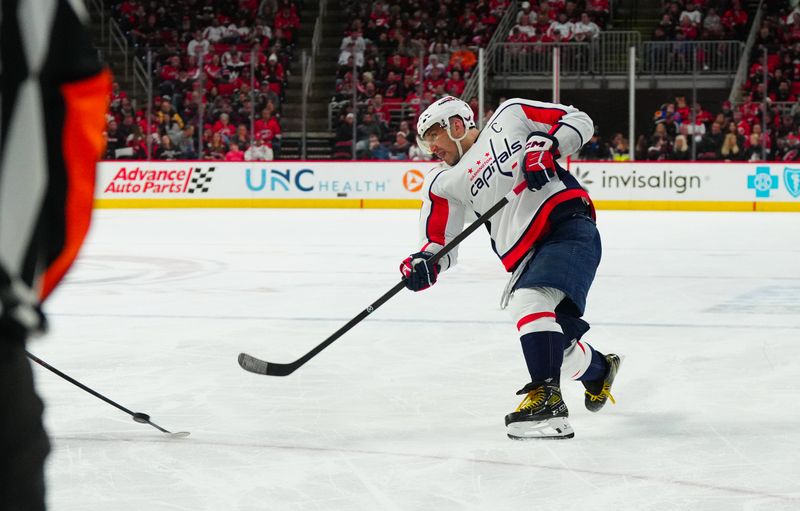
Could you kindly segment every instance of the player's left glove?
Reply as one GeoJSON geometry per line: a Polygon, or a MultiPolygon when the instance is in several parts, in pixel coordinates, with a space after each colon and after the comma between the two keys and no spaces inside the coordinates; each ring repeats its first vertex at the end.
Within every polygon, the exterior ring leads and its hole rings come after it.
{"type": "Polygon", "coordinates": [[[556,165],[555,161],[558,156],[558,140],[554,137],[544,132],[537,131],[529,134],[526,144],[524,159],[524,175],[528,188],[532,190],[539,190],[549,182],[556,174],[556,165]]]}
{"type": "Polygon", "coordinates": [[[405,285],[409,289],[416,292],[426,289],[435,284],[439,272],[441,268],[439,264],[433,264],[428,260],[435,255],[429,252],[423,251],[411,255],[404,260],[399,267],[405,281],[405,285]]]}

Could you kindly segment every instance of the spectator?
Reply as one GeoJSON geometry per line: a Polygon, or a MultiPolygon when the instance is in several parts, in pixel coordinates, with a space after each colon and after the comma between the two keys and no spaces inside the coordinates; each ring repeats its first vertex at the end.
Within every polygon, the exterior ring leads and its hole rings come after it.
{"type": "Polygon", "coordinates": [[[355,121],[354,114],[351,112],[346,114],[342,122],[337,129],[335,139],[336,142],[352,142],[353,136],[353,125],[355,121]]]}
{"type": "Polygon", "coordinates": [[[523,1],[520,6],[520,10],[517,14],[516,21],[518,25],[519,25],[522,18],[527,18],[530,25],[532,26],[536,24],[538,20],[538,16],[536,12],[531,9],[531,5],[529,1],[523,1]]]}
{"type": "Polygon", "coordinates": [[[281,135],[281,128],[279,122],[274,116],[272,110],[266,108],[261,111],[261,118],[255,121],[254,126],[254,134],[255,138],[262,140],[264,144],[272,147],[281,135]]]}
{"type": "Polygon", "coordinates": [[[352,32],[343,38],[340,47],[340,55],[338,60],[340,65],[344,65],[348,62],[348,57],[353,57],[355,61],[356,66],[361,67],[364,65],[364,54],[366,47],[366,43],[360,32],[352,32]]]}
{"type": "Polygon", "coordinates": [[[535,40],[536,34],[536,29],[534,25],[532,25],[528,17],[521,17],[518,24],[513,27],[510,36],[514,37],[514,30],[526,38],[519,42],[524,42],[531,41],[535,40]]]}
{"type": "Polygon", "coordinates": [[[709,35],[713,39],[721,39],[724,34],[724,28],[722,21],[715,8],[709,8],[709,9],[703,21],[702,27],[709,35]]]}
{"type": "Polygon", "coordinates": [[[239,124],[235,135],[229,143],[235,143],[242,150],[246,150],[250,145],[250,138],[246,124],[239,124]]]}
{"type": "Polygon", "coordinates": [[[611,152],[607,143],[602,140],[596,128],[594,133],[590,139],[580,150],[578,155],[581,160],[607,160],[611,159],[611,152]]]}
{"type": "Polygon", "coordinates": [[[179,129],[183,129],[184,124],[183,120],[169,101],[165,99],[161,102],[159,110],[156,113],[157,126],[160,133],[165,133],[171,130],[173,123],[177,125],[179,129]]]}
{"type": "Polygon", "coordinates": [[[573,32],[574,34],[574,40],[577,42],[591,41],[599,38],[600,31],[600,27],[590,19],[588,13],[583,12],[578,23],[574,24],[573,32]]]}
{"type": "Polygon", "coordinates": [[[211,139],[205,149],[204,158],[208,160],[217,160],[221,161],[225,159],[228,150],[220,132],[222,131],[214,131],[211,139]]]}
{"type": "Polygon", "coordinates": [[[112,118],[107,124],[106,135],[106,151],[103,159],[116,159],[116,150],[123,148],[126,144],[126,141],[120,129],[119,129],[117,121],[112,118]]]}
{"type": "Polygon", "coordinates": [[[679,22],[681,22],[685,19],[688,19],[691,24],[695,27],[699,27],[701,23],[702,19],[702,13],[696,9],[696,5],[690,1],[686,3],[686,7],[684,11],[682,11],[679,18],[679,22]]]}
{"type": "Polygon", "coordinates": [[[230,123],[230,119],[229,114],[225,113],[221,113],[218,120],[213,126],[213,131],[215,135],[219,133],[221,137],[227,144],[227,140],[234,135],[235,131],[235,127],[230,123]]]}
{"type": "Polygon", "coordinates": [[[230,147],[224,158],[225,161],[235,161],[237,162],[244,161],[244,152],[241,150],[236,142],[231,142],[230,147]]]}
{"type": "Polygon", "coordinates": [[[219,43],[224,35],[224,27],[221,26],[219,19],[215,17],[212,21],[212,23],[210,26],[206,27],[202,34],[203,38],[213,44],[219,43]]]}
{"type": "Polygon", "coordinates": [[[270,161],[274,159],[274,155],[272,149],[267,145],[263,143],[262,139],[258,138],[255,138],[252,145],[244,152],[244,161],[270,161]]]}
{"type": "Polygon", "coordinates": [[[717,122],[711,123],[711,131],[704,136],[702,141],[698,146],[698,159],[713,159],[718,158],[724,141],[725,136],[722,131],[722,125],[717,122]]]}
{"type": "Polygon", "coordinates": [[[389,150],[389,159],[394,160],[405,160],[409,158],[409,151],[410,145],[407,139],[407,135],[402,131],[398,131],[395,136],[395,141],[389,150]]]}
{"type": "Polygon", "coordinates": [[[691,156],[687,142],[686,138],[683,134],[676,136],[672,151],[669,156],[669,159],[679,161],[686,161],[690,160],[691,156]]]}
{"type": "Polygon", "coordinates": [[[558,15],[557,20],[551,23],[547,33],[552,39],[559,41],[570,41],[573,36],[574,25],[568,18],[566,13],[562,12],[558,15]]]}
{"type": "Polygon", "coordinates": [[[460,97],[463,93],[465,89],[466,85],[465,81],[462,77],[460,71],[453,71],[450,76],[445,82],[444,87],[446,93],[451,95],[455,97],[460,97]]]}
{"type": "Polygon", "coordinates": [[[736,135],[732,133],[726,133],[723,144],[720,150],[720,159],[724,159],[726,161],[739,161],[743,159],[743,153],[740,148],[736,135]]]}
{"type": "Polygon", "coordinates": [[[446,70],[445,65],[440,62],[438,56],[434,54],[429,56],[429,63],[424,69],[423,75],[426,79],[430,77],[434,69],[437,69],[440,75],[445,74],[446,70]]]}
{"type": "Polygon", "coordinates": [[[615,161],[630,161],[630,154],[629,145],[627,139],[621,139],[616,146],[612,148],[612,159],[615,161]]]}
{"type": "Polygon", "coordinates": [[[284,4],[274,20],[274,26],[276,30],[281,30],[289,41],[293,41],[293,33],[300,25],[300,21],[298,15],[293,10],[293,4],[284,4]]]}
{"type": "Polygon", "coordinates": [[[194,38],[188,43],[187,48],[187,54],[190,56],[198,57],[202,55],[208,54],[210,45],[209,41],[203,38],[203,32],[197,29],[194,33],[194,38]]]}
{"type": "Polygon", "coordinates": [[[751,133],[749,140],[749,146],[744,152],[743,160],[751,162],[766,161],[766,151],[762,144],[761,138],[758,133],[751,133]]]}
{"type": "Polygon", "coordinates": [[[180,134],[173,138],[173,142],[178,150],[179,158],[188,160],[191,159],[196,159],[198,156],[196,151],[195,136],[195,130],[193,125],[187,124],[180,133],[180,134]]]}
{"type": "Polygon", "coordinates": [[[146,138],[139,124],[134,124],[131,131],[126,140],[126,146],[132,150],[131,159],[146,159],[148,155],[147,152],[147,145],[146,138]]]}
{"type": "Polygon", "coordinates": [[[747,12],[742,9],[740,0],[733,0],[731,8],[724,12],[722,19],[723,26],[725,26],[727,30],[733,33],[737,39],[745,40],[748,17],[747,12]]]}
{"type": "Polygon", "coordinates": [[[462,66],[465,71],[471,70],[477,62],[477,58],[474,52],[473,52],[467,48],[463,48],[459,43],[458,39],[453,39],[450,44],[451,54],[449,64],[452,67],[458,65],[462,66]]]}
{"type": "Polygon", "coordinates": [[[652,138],[652,143],[647,149],[647,159],[655,161],[660,160],[664,160],[670,152],[669,142],[663,137],[659,135],[657,135],[652,138]]]}
{"type": "MultiPolygon", "coordinates": [[[[367,140],[367,154],[371,160],[389,160],[389,148],[380,141],[379,137],[375,134],[371,134],[367,140]]],[[[361,154],[356,155],[360,158],[367,155],[361,154]]]]}
{"type": "Polygon", "coordinates": [[[223,69],[220,56],[217,54],[213,54],[210,60],[204,66],[203,70],[208,78],[214,81],[219,80],[223,69]]]}
{"type": "Polygon", "coordinates": [[[368,143],[371,135],[375,135],[379,140],[382,136],[382,126],[374,119],[373,115],[369,113],[365,113],[361,122],[357,128],[357,145],[356,150],[360,151],[364,149],[368,143]]]}
{"type": "Polygon", "coordinates": [[[161,138],[161,142],[160,146],[156,149],[155,155],[156,159],[161,160],[165,160],[172,161],[176,160],[179,156],[180,152],[175,146],[173,142],[169,136],[163,135],[161,138]]]}

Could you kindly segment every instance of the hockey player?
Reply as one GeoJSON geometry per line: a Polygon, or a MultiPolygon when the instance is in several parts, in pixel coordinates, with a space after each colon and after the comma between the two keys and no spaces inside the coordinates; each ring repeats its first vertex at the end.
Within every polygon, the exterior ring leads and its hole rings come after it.
{"type": "Polygon", "coordinates": [[[460,99],[447,96],[430,105],[418,119],[417,128],[420,146],[443,161],[426,176],[420,220],[421,247],[401,263],[400,269],[408,288],[418,292],[436,283],[438,274],[457,264],[457,250],[453,250],[433,265],[429,259],[462,230],[467,211],[483,214],[513,189],[519,193],[487,223],[493,249],[511,276],[501,306],[510,310],[518,330],[530,380],[517,394],[525,396],[515,411],[505,416],[508,436],[513,439],[544,438],[570,438],[574,436],[560,388],[561,375],[584,383],[586,408],[598,412],[611,397],[610,390],[621,361],[615,354],[604,355],[580,339],[590,326],[582,319],[587,295],[601,257],[600,237],[596,228],[594,207],[587,192],[556,161],[577,151],[593,135],[593,123],[588,115],[570,106],[513,98],[500,105],[479,133],[470,107],[460,99]]]}

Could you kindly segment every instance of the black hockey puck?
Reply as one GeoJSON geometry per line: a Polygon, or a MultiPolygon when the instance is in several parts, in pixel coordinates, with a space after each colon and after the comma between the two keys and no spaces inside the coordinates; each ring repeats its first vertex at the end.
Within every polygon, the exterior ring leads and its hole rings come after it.
{"type": "Polygon", "coordinates": [[[144,413],[139,412],[132,414],[132,417],[135,422],[142,423],[149,423],[150,419],[150,416],[144,413]]]}

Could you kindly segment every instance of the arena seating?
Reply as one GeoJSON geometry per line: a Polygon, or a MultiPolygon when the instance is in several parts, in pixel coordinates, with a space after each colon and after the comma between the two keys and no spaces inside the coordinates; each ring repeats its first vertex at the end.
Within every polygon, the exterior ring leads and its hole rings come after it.
{"type": "Polygon", "coordinates": [[[261,2],[257,0],[207,0],[199,3],[186,0],[163,0],[159,2],[139,0],[111,0],[109,8],[137,57],[144,62],[149,51],[153,57],[154,94],[151,117],[147,119],[147,105],[139,105],[135,111],[126,92],[115,88],[109,115],[107,158],[146,158],[149,144],[154,159],[196,158],[200,156],[199,145],[203,146],[202,157],[208,159],[237,159],[245,156],[254,138],[261,138],[264,147],[276,152],[280,144],[280,108],[286,84],[286,71],[294,56],[294,34],[299,26],[298,3],[292,0],[261,2]],[[250,116],[257,118],[254,134],[250,132],[250,116]],[[149,124],[152,139],[148,145],[145,135],[149,124]],[[196,128],[203,125],[202,141],[196,128]],[[251,81],[256,85],[251,95],[251,81]],[[251,79],[251,66],[255,72],[251,79]]]}

